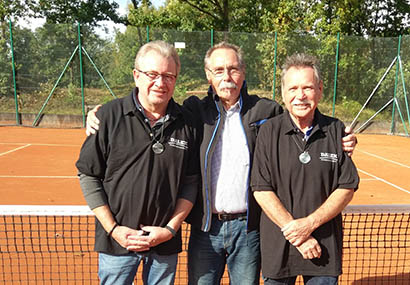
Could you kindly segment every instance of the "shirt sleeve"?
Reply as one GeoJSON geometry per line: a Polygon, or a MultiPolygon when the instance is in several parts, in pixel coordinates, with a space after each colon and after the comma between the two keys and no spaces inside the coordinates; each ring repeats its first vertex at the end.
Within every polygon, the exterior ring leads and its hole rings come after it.
{"type": "Polygon", "coordinates": [[[251,187],[252,191],[273,191],[272,179],[270,165],[271,165],[269,155],[271,155],[271,151],[268,150],[272,149],[270,143],[271,139],[269,136],[271,130],[268,123],[266,123],[261,126],[259,133],[257,137],[251,173],[251,187]]]}
{"type": "Polygon", "coordinates": [[[106,122],[102,113],[101,110],[104,106],[97,112],[97,117],[100,118],[100,126],[99,130],[96,134],[88,136],[82,146],[79,157],[76,163],[81,188],[85,199],[88,205],[92,209],[107,204],[107,197],[103,185],[107,165],[106,163],[108,155],[107,147],[106,122]]]}
{"type": "Polygon", "coordinates": [[[100,127],[97,133],[93,135],[88,136],[82,146],[79,157],[78,161],[76,162],[76,166],[79,172],[86,175],[96,177],[102,180],[104,179],[107,166],[108,152],[108,136],[106,133],[107,128],[106,125],[106,119],[104,119],[104,114],[102,111],[103,107],[95,113],[99,119],[100,117],[100,127]]]}
{"type": "Polygon", "coordinates": [[[194,204],[200,188],[201,179],[200,174],[200,163],[199,154],[200,136],[199,138],[200,130],[200,125],[199,121],[195,119],[190,111],[185,111],[186,120],[189,127],[191,136],[189,150],[189,154],[188,163],[182,184],[178,193],[178,198],[182,198],[188,200],[194,204]]]}
{"type": "Polygon", "coordinates": [[[178,198],[186,199],[187,200],[194,204],[198,193],[200,184],[199,183],[199,175],[190,175],[185,177],[185,178],[178,194],[178,198]]]}
{"type": "Polygon", "coordinates": [[[78,176],[79,176],[80,184],[84,197],[88,205],[92,210],[95,208],[108,204],[107,201],[107,197],[105,192],[104,191],[102,181],[98,178],[91,176],[86,175],[82,173],[79,173],[78,176]]]}
{"type": "MultiPolygon", "coordinates": [[[[348,156],[346,152],[342,151],[341,155],[341,159],[339,161],[339,167],[338,188],[345,189],[353,189],[356,191],[358,188],[359,182],[360,180],[358,174],[357,169],[351,157],[348,156]]],[[[337,143],[341,144],[342,137],[346,134],[344,133],[345,126],[340,120],[338,126],[338,131],[341,135],[337,137],[338,141],[337,143]]]]}

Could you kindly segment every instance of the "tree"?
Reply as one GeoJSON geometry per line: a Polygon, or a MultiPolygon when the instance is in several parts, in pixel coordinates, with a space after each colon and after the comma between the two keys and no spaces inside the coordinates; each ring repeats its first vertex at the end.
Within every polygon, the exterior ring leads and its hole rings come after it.
{"type": "Polygon", "coordinates": [[[22,1],[24,0],[4,0],[0,2],[0,17],[1,33],[0,37],[4,39],[5,37],[9,19],[13,19],[15,20],[23,16],[32,16],[32,9],[34,5],[32,0],[22,1]]]}
{"type": "Polygon", "coordinates": [[[46,17],[47,21],[53,23],[73,23],[78,22],[82,24],[94,26],[98,25],[98,21],[110,20],[116,23],[126,23],[126,19],[119,16],[116,11],[118,4],[109,0],[87,0],[83,1],[71,0],[40,0],[38,5],[35,9],[41,16],[46,17]]]}
{"type": "Polygon", "coordinates": [[[410,12],[410,5],[409,1],[401,0],[394,0],[372,1],[366,0],[365,4],[367,15],[367,21],[363,22],[366,29],[366,34],[370,36],[382,36],[386,37],[395,36],[406,34],[410,34],[409,27],[410,29],[410,20],[409,16],[410,12]]]}
{"type": "Polygon", "coordinates": [[[187,31],[209,30],[212,29],[219,31],[252,32],[261,31],[262,22],[261,19],[266,13],[278,7],[280,1],[256,0],[257,1],[241,0],[234,1],[224,0],[169,0],[166,6],[156,9],[151,5],[149,1],[143,1],[137,5],[133,5],[128,18],[130,24],[136,26],[150,26],[187,31]]]}

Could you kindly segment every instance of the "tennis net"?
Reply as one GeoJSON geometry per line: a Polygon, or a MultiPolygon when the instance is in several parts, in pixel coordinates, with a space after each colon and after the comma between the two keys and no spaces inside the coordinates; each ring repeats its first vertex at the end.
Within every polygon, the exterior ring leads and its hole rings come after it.
{"type": "MultiPolygon", "coordinates": [[[[94,216],[87,206],[14,206],[0,206],[0,284],[98,284],[97,270],[98,264],[97,254],[93,251],[94,237],[94,216]]],[[[343,274],[340,279],[340,284],[410,284],[410,205],[350,205],[345,210],[343,214],[344,235],[343,248],[343,274]]],[[[180,255],[175,284],[187,284],[187,245],[189,233],[189,225],[183,224],[183,251],[180,255]]],[[[140,271],[137,275],[135,284],[142,284],[140,271]]],[[[221,284],[229,284],[226,271],[221,284]]]]}

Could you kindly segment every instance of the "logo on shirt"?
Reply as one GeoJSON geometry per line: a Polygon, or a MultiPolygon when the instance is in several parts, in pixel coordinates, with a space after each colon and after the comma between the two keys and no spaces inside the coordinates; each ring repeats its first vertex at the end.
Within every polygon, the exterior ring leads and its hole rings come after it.
{"type": "Polygon", "coordinates": [[[170,140],[168,142],[169,145],[173,147],[175,147],[179,149],[186,150],[188,149],[188,142],[186,141],[174,138],[170,138],[170,140]]]}
{"type": "Polygon", "coordinates": [[[333,153],[331,153],[321,152],[320,155],[320,160],[323,161],[336,163],[338,160],[338,155],[333,153]]]}

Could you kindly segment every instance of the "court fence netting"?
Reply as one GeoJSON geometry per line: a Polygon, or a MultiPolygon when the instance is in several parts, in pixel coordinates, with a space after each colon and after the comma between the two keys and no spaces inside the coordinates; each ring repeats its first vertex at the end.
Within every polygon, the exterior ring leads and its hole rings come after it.
{"type": "MultiPolygon", "coordinates": [[[[94,239],[94,226],[95,218],[87,206],[41,206],[19,205],[2,205],[0,209],[0,284],[98,284],[98,278],[97,274],[98,262],[97,254],[93,251],[94,239]]],[[[349,205],[343,212],[344,237],[343,242],[343,273],[340,279],[340,284],[410,284],[410,205],[349,205]]],[[[187,245],[189,234],[189,225],[183,223],[183,252],[180,254],[175,284],[187,284],[187,245]]],[[[140,271],[137,275],[135,284],[142,284],[140,271]]],[[[221,284],[229,284],[226,272],[221,284]]]]}

